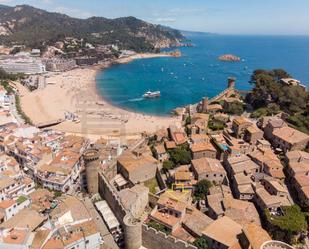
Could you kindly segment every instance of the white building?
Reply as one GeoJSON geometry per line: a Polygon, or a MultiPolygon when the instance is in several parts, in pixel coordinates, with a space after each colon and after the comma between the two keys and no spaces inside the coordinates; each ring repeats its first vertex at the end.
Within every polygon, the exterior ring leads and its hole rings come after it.
{"type": "Polygon", "coordinates": [[[27,198],[23,196],[21,196],[16,200],[9,199],[0,202],[0,223],[4,222],[4,221],[8,220],[14,216],[22,210],[30,205],[30,200],[27,198]]]}
{"type": "Polygon", "coordinates": [[[35,74],[40,74],[46,72],[45,67],[42,62],[41,59],[37,58],[33,58],[23,55],[19,55],[17,56],[4,56],[0,57],[0,68],[3,68],[7,73],[18,74],[16,73],[30,74],[28,75],[35,74]]]}

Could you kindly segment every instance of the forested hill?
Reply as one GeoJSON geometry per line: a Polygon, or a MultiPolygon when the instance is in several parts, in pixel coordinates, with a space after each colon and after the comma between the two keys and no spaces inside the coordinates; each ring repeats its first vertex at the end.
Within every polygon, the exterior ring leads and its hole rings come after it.
{"type": "Polygon", "coordinates": [[[97,44],[116,44],[125,49],[132,49],[138,51],[150,51],[159,48],[176,45],[184,38],[179,31],[161,26],[148,23],[133,17],[128,17],[113,19],[109,19],[101,17],[93,17],[86,19],[81,19],[73,18],[63,14],[49,12],[26,5],[11,7],[0,5],[0,42],[7,44],[23,44],[32,47],[38,47],[44,44],[51,44],[65,37],[83,38],[87,41],[97,44]]]}

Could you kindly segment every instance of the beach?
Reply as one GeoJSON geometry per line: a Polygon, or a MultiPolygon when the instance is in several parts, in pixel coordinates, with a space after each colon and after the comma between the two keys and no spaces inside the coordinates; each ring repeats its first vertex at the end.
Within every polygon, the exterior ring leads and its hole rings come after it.
{"type": "MultiPolygon", "coordinates": [[[[178,117],[162,117],[146,115],[121,109],[112,105],[103,99],[98,93],[96,87],[96,73],[111,65],[107,63],[96,66],[83,68],[78,68],[67,72],[55,73],[49,73],[47,80],[47,85],[44,89],[31,92],[21,85],[17,85],[20,94],[22,109],[35,125],[46,123],[56,120],[68,118],[72,120],[67,120],[56,126],[53,126],[53,129],[79,135],[91,135],[111,137],[127,137],[138,136],[142,133],[146,132],[150,134],[162,128],[166,128],[172,124],[179,125],[180,121],[178,117]]],[[[141,54],[117,60],[116,63],[128,63],[135,59],[149,58],[166,55],[141,54]]]]}

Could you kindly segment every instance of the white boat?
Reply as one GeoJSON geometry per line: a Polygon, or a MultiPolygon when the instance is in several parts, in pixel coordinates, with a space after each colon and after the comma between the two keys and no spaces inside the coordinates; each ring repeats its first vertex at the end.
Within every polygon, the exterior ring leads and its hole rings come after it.
{"type": "Polygon", "coordinates": [[[156,98],[161,96],[161,95],[160,91],[157,91],[153,92],[149,91],[147,92],[142,96],[145,98],[156,98]]]}

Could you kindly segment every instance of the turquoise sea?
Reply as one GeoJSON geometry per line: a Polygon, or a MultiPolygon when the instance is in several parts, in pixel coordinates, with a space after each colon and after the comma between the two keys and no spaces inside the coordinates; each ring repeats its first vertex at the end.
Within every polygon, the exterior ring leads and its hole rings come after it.
{"type": "Polygon", "coordinates": [[[293,76],[309,86],[309,36],[237,36],[196,34],[188,37],[197,46],[181,48],[183,56],[179,58],[168,57],[136,60],[128,64],[116,65],[97,74],[97,88],[106,100],[114,105],[137,112],[154,115],[168,115],[174,108],[197,102],[204,96],[213,97],[226,87],[228,77],[232,76],[237,78],[237,88],[241,90],[247,90],[252,88],[249,82],[250,76],[255,69],[265,69],[282,68],[286,70],[293,76]],[[217,57],[224,54],[235,54],[244,60],[236,63],[228,62],[220,62],[217,57]],[[148,100],[141,97],[148,90],[161,92],[161,98],[148,100]]]}

